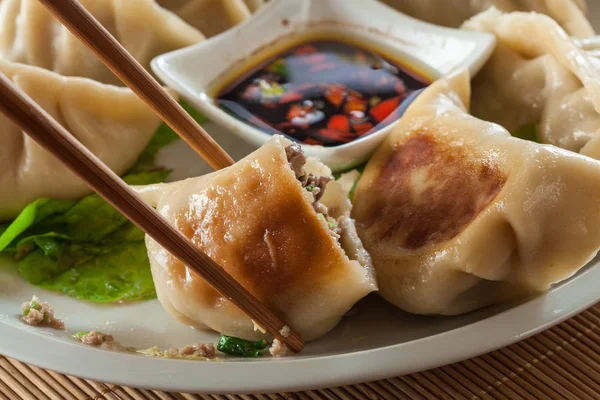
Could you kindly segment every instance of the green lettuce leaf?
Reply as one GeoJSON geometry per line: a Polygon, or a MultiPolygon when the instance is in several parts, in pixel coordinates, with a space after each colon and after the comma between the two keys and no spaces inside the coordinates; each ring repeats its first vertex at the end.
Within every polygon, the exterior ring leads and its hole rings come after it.
{"type": "MultiPolygon", "coordinates": [[[[15,220],[8,224],[0,226],[0,252],[12,253],[18,263],[18,270],[27,281],[42,288],[59,291],[76,298],[97,302],[145,300],[156,297],[144,240],[144,233],[99,196],[93,193],[77,201],[49,199],[38,199],[27,206],[15,220]]],[[[130,185],[142,185],[163,182],[171,171],[155,167],[154,160],[159,150],[177,139],[177,135],[166,125],[162,123],[135,165],[123,179],[130,185]]],[[[200,123],[206,119],[183,101],[182,106],[200,123]]]]}
{"type": "MultiPolygon", "coordinates": [[[[349,193],[348,198],[352,201],[354,197],[354,194],[356,190],[356,188],[360,179],[360,174],[359,177],[355,180],[349,193]]],[[[361,175],[364,169],[364,168],[359,171],[361,175]]]]}
{"type": "Polygon", "coordinates": [[[49,217],[53,215],[63,213],[70,209],[75,203],[75,201],[66,200],[44,199],[38,199],[27,206],[11,224],[6,225],[0,236],[0,252],[8,248],[15,239],[29,228],[49,217]]]}
{"type": "Polygon", "coordinates": [[[96,302],[135,301],[155,298],[156,294],[149,266],[149,262],[145,245],[143,240],[126,243],[118,243],[99,245],[82,245],[75,243],[64,243],[59,256],[48,256],[41,248],[34,251],[19,262],[19,272],[31,283],[43,288],[62,292],[69,296],[96,302]]]}
{"type": "MultiPolygon", "coordinates": [[[[136,165],[131,170],[132,173],[143,171],[152,170],[154,167],[154,160],[159,150],[175,141],[179,136],[167,125],[163,123],[159,128],[139,158],[136,165]]],[[[191,117],[199,123],[203,123],[207,121],[206,117],[195,109],[185,101],[181,99],[180,104],[188,113],[191,117]]]]}
{"type": "Polygon", "coordinates": [[[352,202],[356,188],[356,187],[363,173],[365,168],[366,168],[367,163],[366,162],[362,164],[353,168],[347,169],[341,172],[335,173],[333,174],[334,180],[338,180],[345,174],[352,171],[357,171],[359,174],[355,181],[353,183],[348,195],[348,197],[352,202]]]}
{"type": "MultiPolygon", "coordinates": [[[[62,214],[54,213],[28,226],[13,244],[18,262],[19,273],[29,282],[43,288],[59,291],[76,298],[97,302],[129,301],[150,299],[156,296],[144,240],[144,233],[99,196],[94,194],[83,198],[62,214]]],[[[137,173],[131,180],[139,184],[148,184],[160,182],[166,177],[166,172],[158,173],[137,173]]],[[[37,202],[43,212],[53,202],[37,202]]]]}

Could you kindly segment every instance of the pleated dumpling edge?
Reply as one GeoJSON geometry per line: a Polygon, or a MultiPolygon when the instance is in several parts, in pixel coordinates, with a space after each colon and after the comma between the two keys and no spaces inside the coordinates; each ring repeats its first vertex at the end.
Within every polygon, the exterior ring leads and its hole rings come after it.
{"type": "Polygon", "coordinates": [[[381,296],[406,311],[422,314],[460,314],[492,304],[547,290],[554,284],[570,277],[595,256],[600,246],[600,163],[590,158],[554,147],[514,138],[500,126],[468,115],[469,75],[465,72],[434,83],[420,95],[369,162],[356,188],[353,213],[361,239],[374,260],[381,296]]]}
{"type": "MultiPolygon", "coordinates": [[[[248,4],[241,0],[210,0],[206,1],[184,0],[179,1],[133,0],[80,0],[83,6],[149,71],[151,59],[162,54],[195,44],[234,26],[251,16],[251,10],[260,6],[261,0],[247,0],[248,4]],[[164,8],[160,4],[173,7],[164,8]]],[[[44,68],[66,76],[86,77],[103,83],[122,85],[121,81],[78,39],[73,35],[37,0],[6,0],[0,3],[0,59],[44,68]]]]}
{"type": "MultiPolygon", "coordinates": [[[[117,174],[122,174],[132,167],[162,122],[148,106],[129,89],[102,84],[85,78],[67,77],[39,68],[0,60],[0,70],[117,174]]],[[[91,192],[87,185],[52,155],[32,140],[16,125],[5,116],[0,114],[0,142],[0,221],[13,219],[26,205],[39,198],[77,199],[91,192]]]]}

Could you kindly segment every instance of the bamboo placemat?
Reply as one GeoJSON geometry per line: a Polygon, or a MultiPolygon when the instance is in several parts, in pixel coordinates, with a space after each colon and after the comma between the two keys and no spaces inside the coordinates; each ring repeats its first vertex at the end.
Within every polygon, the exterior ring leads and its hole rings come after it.
{"type": "Polygon", "coordinates": [[[95,382],[55,373],[0,356],[0,399],[28,399],[127,400],[227,399],[232,400],[303,399],[323,399],[334,400],[357,399],[363,400],[388,399],[518,399],[600,399],[600,304],[569,320],[529,339],[500,350],[463,362],[424,372],[380,381],[335,388],[302,392],[258,395],[197,395],[151,391],[95,382]]]}

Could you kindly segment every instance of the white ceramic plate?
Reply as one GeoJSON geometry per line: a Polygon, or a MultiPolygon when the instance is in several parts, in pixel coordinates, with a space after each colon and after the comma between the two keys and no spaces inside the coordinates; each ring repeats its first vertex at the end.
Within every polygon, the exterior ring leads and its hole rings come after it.
{"type": "MultiPolygon", "coordinates": [[[[147,358],[143,356],[115,353],[86,347],[73,341],[67,334],[24,326],[18,319],[19,304],[35,293],[55,306],[71,331],[88,330],[93,328],[112,333],[124,344],[140,348],[155,345],[164,348],[196,342],[216,341],[217,334],[195,331],[171,319],[156,301],[120,306],[96,306],[32,287],[20,279],[11,260],[0,258],[0,353],[41,367],[95,380],[132,386],[173,391],[223,393],[275,392],[327,387],[372,380],[414,372],[455,362],[497,349],[534,334],[566,319],[599,301],[600,259],[596,259],[576,276],[542,296],[525,302],[487,309],[459,317],[420,317],[403,313],[372,295],[360,303],[358,315],[346,319],[332,332],[320,340],[309,344],[301,356],[279,359],[266,358],[255,360],[229,359],[223,362],[201,362],[147,358]]],[[[210,169],[180,142],[162,153],[163,161],[176,169],[173,179],[206,172],[210,169]]],[[[253,150],[238,138],[220,130],[211,124],[206,127],[234,157],[238,158],[253,150]]],[[[596,21],[600,22],[600,2],[589,2],[596,21]]]]}

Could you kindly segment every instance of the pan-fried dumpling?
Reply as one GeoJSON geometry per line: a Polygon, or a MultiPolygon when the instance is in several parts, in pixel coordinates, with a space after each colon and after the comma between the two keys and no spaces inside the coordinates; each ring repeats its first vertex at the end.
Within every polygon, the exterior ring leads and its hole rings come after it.
{"type": "Polygon", "coordinates": [[[262,0],[157,0],[160,5],[172,11],[189,24],[200,30],[205,36],[210,37],[216,35],[234,26],[250,17],[252,12],[256,10],[263,2],[262,0]]]}
{"type": "MultiPolygon", "coordinates": [[[[119,79],[89,50],[56,19],[47,10],[38,0],[0,0],[0,58],[10,61],[28,64],[51,70],[66,76],[77,76],[90,78],[99,82],[122,85],[119,79]]],[[[150,62],[155,56],[202,41],[204,37],[201,32],[187,24],[175,15],[157,5],[154,0],[81,0],[82,4],[101,22],[141,64],[148,67],[150,62]]]]}
{"type": "MultiPolygon", "coordinates": [[[[351,206],[345,189],[337,182],[328,182],[332,171],[315,160],[306,160],[299,146],[290,144],[280,136],[276,136],[252,154],[230,167],[208,175],[178,182],[138,188],[139,192],[164,217],[278,315],[306,341],[318,338],[332,329],[357,301],[376,289],[369,255],[363,248],[349,215],[351,206]]],[[[253,321],[149,237],[146,241],[154,280],[160,302],[169,313],[187,324],[249,339],[255,339],[264,335],[255,329],[253,321]]]]}
{"type": "Polygon", "coordinates": [[[469,102],[469,75],[465,72],[454,77],[437,81],[419,96],[369,162],[356,188],[353,213],[359,234],[374,263],[381,296],[406,311],[421,314],[458,314],[527,294],[547,290],[553,284],[569,278],[594,257],[600,247],[600,162],[559,148],[514,138],[502,126],[477,119],[467,113],[469,102]]]}
{"type": "Polygon", "coordinates": [[[554,145],[600,159],[600,60],[594,56],[594,46],[583,50],[581,43],[593,44],[594,39],[579,41],[571,38],[551,19],[543,15],[532,13],[517,13],[505,14],[495,10],[490,10],[475,17],[463,25],[467,29],[488,32],[496,35],[498,43],[495,53],[473,81],[473,115],[502,125],[516,136],[536,136],[536,140],[554,145]]]}
{"type": "Polygon", "coordinates": [[[586,17],[587,8],[584,0],[381,0],[385,3],[403,12],[416,18],[440,25],[452,27],[458,27],[466,20],[475,15],[492,7],[508,12],[519,11],[532,11],[546,14],[552,17],[572,35],[579,37],[587,37],[595,35],[594,30],[586,17]]]}
{"type": "MultiPolygon", "coordinates": [[[[129,89],[101,84],[84,78],[66,78],[41,68],[0,61],[0,71],[39,104],[83,144],[119,175],[126,172],[135,162],[159,126],[161,120],[129,89]]],[[[41,197],[64,199],[78,198],[90,192],[88,186],[65,167],[59,160],[39,146],[5,116],[0,113],[0,222],[13,218],[29,203],[41,197]]]]}

